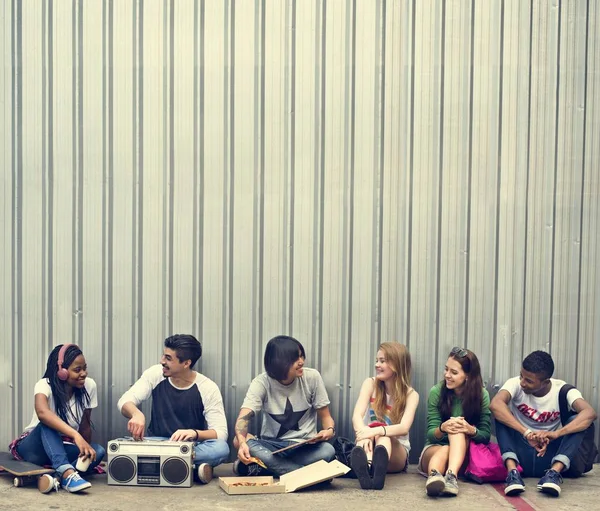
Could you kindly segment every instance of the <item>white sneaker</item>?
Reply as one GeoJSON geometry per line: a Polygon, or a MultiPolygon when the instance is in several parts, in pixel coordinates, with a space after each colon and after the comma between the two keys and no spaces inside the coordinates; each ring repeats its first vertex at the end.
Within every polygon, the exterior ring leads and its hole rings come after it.
{"type": "Polygon", "coordinates": [[[46,494],[54,490],[58,491],[60,485],[57,479],[55,479],[52,475],[48,474],[42,474],[38,479],[37,485],[38,489],[41,493],[46,494]]]}
{"type": "Polygon", "coordinates": [[[201,463],[197,468],[197,474],[199,481],[203,484],[208,484],[212,480],[213,476],[213,470],[212,466],[207,463],[201,463]]]}

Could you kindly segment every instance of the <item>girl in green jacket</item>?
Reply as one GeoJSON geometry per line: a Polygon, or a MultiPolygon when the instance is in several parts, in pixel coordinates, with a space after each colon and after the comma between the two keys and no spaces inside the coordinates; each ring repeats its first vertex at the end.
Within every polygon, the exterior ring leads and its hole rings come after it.
{"type": "Polygon", "coordinates": [[[444,371],[444,380],[433,387],[428,396],[427,436],[426,443],[421,455],[418,468],[421,473],[427,476],[426,491],[429,496],[446,495],[454,496],[458,494],[457,474],[466,463],[470,439],[477,443],[489,443],[491,431],[491,417],[489,409],[489,396],[483,385],[479,362],[474,352],[456,346],[449,354],[444,371]]]}

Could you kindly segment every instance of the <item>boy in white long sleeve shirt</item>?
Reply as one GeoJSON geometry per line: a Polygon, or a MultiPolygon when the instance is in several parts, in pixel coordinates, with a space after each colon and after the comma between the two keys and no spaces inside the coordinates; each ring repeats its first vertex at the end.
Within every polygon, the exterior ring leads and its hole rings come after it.
{"type": "Polygon", "coordinates": [[[228,459],[229,455],[227,423],[221,394],[217,385],[207,377],[193,370],[193,367],[202,354],[201,344],[193,335],[179,334],[167,338],[164,342],[164,350],[160,363],[147,369],[132,387],[124,393],[118,402],[119,411],[129,419],[128,430],[135,439],[143,439],[183,441],[194,441],[195,463],[198,479],[201,483],[206,484],[212,479],[213,468],[228,459]],[[152,395],[151,421],[147,429],[145,415],[137,407],[152,395]]]}

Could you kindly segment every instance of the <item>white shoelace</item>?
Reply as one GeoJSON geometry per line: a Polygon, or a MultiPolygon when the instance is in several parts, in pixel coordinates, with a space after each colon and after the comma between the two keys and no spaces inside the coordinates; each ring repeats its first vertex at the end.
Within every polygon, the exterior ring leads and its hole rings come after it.
{"type": "Polygon", "coordinates": [[[75,481],[81,480],[81,478],[77,472],[75,471],[68,476],[63,484],[65,485],[63,486],[69,486],[69,485],[72,480],[75,481]]]}

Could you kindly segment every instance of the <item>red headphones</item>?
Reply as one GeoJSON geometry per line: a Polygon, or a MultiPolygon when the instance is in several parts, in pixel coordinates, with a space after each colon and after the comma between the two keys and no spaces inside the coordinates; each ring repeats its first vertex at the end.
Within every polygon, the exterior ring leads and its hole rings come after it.
{"type": "Polygon", "coordinates": [[[58,356],[58,366],[57,377],[62,381],[66,381],[68,378],[68,370],[62,367],[64,362],[64,358],[66,351],[69,347],[73,346],[78,347],[74,344],[64,344],[59,351],[58,356]]]}

